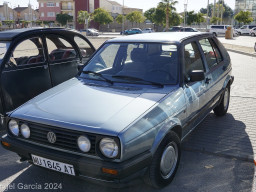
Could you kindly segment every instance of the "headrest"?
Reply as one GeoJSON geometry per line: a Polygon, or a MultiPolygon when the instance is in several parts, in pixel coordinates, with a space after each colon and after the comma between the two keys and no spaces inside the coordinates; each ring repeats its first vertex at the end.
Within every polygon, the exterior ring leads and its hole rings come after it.
{"type": "Polygon", "coordinates": [[[144,62],[146,60],[147,56],[147,54],[145,50],[140,48],[134,48],[132,52],[131,53],[131,60],[135,62],[144,62]]]}

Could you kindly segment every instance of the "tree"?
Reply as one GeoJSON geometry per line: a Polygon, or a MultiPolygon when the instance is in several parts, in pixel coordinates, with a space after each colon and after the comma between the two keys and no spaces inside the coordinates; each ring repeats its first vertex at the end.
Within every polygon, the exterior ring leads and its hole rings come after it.
{"type": "Polygon", "coordinates": [[[206,22],[206,19],[204,17],[205,15],[204,14],[199,12],[198,14],[197,12],[196,19],[196,23],[199,25],[204,22],[206,22]]]}
{"type": "Polygon", "coordinates": [[[80,10],[79,12],[78,10],[77,20],[79,24],[84,24],[84,29],[87,28],[88,28],[89,22],[91,18],[89,13],[86,11],[84,11],[80,10]]]}
{"type": "Polygon", "coordinates": [[[176,10],[174,6],[178,3],[178,1],[170,0],[162,0],[163,5],[165,6],[166,18],[166,23],[165,27],[167,31],[169,28],[169,21],[170,13],[172,9],[175,10],[176,10]]]}
{"type": "Polygon", "coordinates": [[[126,17],[120,14],[115,18],[117,19],[115,19],[118,24],[122,24],[124,20],[125,22],[126,18],[126,17]]]}
{"type": "Polygon", "coordinates": [[[214,16],[214,17],[211,18],[210,23],[212,24],[216,24],[219,20],[220,22],[220,18],[214,16]]]}
{"type": "Polygon", "coordinates": [[[73,20],[73,17],[67,14],[57,14],[56,17],[56,21],[61,24],[61,26],[67,25],[67,22],[69,22],[73,20]]]}
{"type": "Polygon", "coordinates": [[[4,22],[2,23],[8,26],[10,30],[11,25],[15,22],[12,20],[6,20],[1,22],[4,22]]]}
{"type": "Polygon", "coordinates": [[[97,9],[95,9],[93,14],[93,18],[95,22],[99,23],[99,29],[101,24],[102,25],[108,24],[112,22],[113,22],[113,18],[105,9],[99,8],[97,9]]]}
{"type": "Polygon", "coordinates": [[[187,16],[186,20],[188,25],[191,25],[195,22],[197,22],[197,15],[198,14],[194,13],[194,11],[189,11],[191,12],[187,12],[187,16]]]}
{"type": "Polygon", "coordinates": [[[152,22],[154,22],[154,14],[156,10],[156,8],[150,8],[149,10],[145,11],[144,16],[149,20],[152,22]]]}
{"type": "Polygon", "coordinates": [[[134,11],[132,12],[126,15],[128,16],[126,16],[127,20],[130,20],[128,21],[132,22],[132,27],[134,22],[137,23],[141,23],[145,21],[145,18],[140,11],[134,11]]]}
{"type": "MultiPolygon", "coordinates": [[[[224,3],[223,6],[224,7],[223,12],[223,18],[225,18],[232,17],[233,15],[233,11],[228,5],[224,3]]],[[[213,4],[209,4],[208,8],[209,10],[209,17],[212,17],[213,8],[213,4]]],[[[207,8],[201,8],[200,11],[201,13],[206,14],[207,14],[207,8]]],[[[222,1],[220,1],[220,4],[222,4],[222,1]]],[[[218,4],[216,4],[216,7],[218,7],[218,4]]],[[[216,8],[215,10],[217,10],[216,8]]]]}
{"type": "Polygon", "coordinates": [[[253,18],[250,16],[252,15],[251,12],[247,11],[240,11],[239,13],[235,15],[234,19],[238,21],[240,25],[240,23],[248,24],[252,22],[253,22],[253,18]]]}

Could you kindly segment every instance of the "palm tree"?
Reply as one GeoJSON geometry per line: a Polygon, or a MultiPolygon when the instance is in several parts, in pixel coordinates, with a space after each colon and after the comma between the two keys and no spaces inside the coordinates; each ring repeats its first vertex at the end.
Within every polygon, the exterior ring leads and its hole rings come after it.
{"type": "Polygon", "coordinates": [[[162,3],[165,5],[166,9],[166,32],[169,28],[169,20],[170,10],[172,10],[176,11],[175,5],[179,2],[178,1],[170,0],[162,0],[162,3]]]}
{"type": "Polygon", "coordinates": [[[77,19],[79,24],[84,24],[84,29],[86,29],[88,27],[90,18],[90,14],[86,11],[81,11],[83,10],[79,11],[78,10],[78,14],[77,19]],[[88,22],[85,21],[88,20],[88,22]]]}

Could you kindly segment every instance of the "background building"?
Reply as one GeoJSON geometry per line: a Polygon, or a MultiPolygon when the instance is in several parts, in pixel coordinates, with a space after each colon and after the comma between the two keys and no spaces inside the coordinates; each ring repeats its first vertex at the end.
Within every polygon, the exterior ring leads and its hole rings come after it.
{"type": "Polygon", "coordinates": [[[240,11],[250,11],[252,14],[253,19],[254,17],[254,23],[256,23],[256,0],[236,0],[235,3],[235,13],[238,13],[240,11]]]}

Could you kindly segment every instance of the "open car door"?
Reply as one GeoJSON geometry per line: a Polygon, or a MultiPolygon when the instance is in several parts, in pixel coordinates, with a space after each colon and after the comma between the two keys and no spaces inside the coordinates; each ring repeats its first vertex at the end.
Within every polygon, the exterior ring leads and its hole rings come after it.
{"type": "Polygon", "coordinates": [[[11,111],[35,96],[52,87],[48,64],[46,59],[45,52],[43,47],[42,38],[39,36],[31,37],[31,36],[26,39],[24,39],[17,44],[11,51],[12,53],[8,61],[5,65],[1,75],[2,100],[2,104],[3,108],[2,113],[3,115],[10,111],[11,111]]]}

